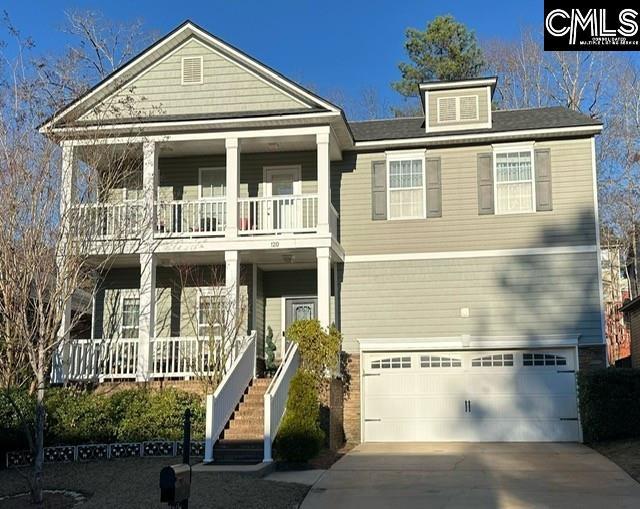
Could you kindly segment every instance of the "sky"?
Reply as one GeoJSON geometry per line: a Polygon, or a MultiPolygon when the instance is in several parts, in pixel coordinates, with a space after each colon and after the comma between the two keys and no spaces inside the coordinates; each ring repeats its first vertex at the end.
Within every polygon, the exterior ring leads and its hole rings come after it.
{"type": "Polygon", "coordinates": [[[437,15],[450,14],[473,30],[481,41],[497,37],[511,39],[517,37],[521,27],[531,25],[537,28],[542,26],[543,0],[497,0],[489,4],[475,0],[393,0],[209,0],[183,1],[146,0],[76,1],[54,0],[3,0],[0,4],[23,35],[32,36],[41,51],[61,52],[69,42],[58,29],[64,22],[65,11],[77,9],[100,10],[110,19],[124,21],[142,18],[145,28],[164,35],[185,20],[190,19],[212,33],[296,81],[330,98],[338,90],[348,97],[358,97],[363,89],[374,88],[383,103],[397,104],[401,97],[391,89],[390,83],[399,78],[398,63],[405,60],[404,31],[409,27],[422,28],[437,15]]]}

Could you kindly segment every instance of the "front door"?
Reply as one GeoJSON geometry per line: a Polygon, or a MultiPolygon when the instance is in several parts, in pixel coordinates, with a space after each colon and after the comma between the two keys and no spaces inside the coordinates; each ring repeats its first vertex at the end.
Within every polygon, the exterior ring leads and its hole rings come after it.
{"type": "Polygon", "coordinates": [[[284,336],[284,331],[295,321],[300,320],[317,319],[317,297],[306,297],[304,298],[286,298],[285,319],[284,328],[282,336],[283,337],[282,352],[286,351],[286,340],[284,336]]]}
{"type": "Polygon", "coordinates": [[[275,198],[268,201],[268,207],[267,214],[269,218],[264,226],[275,231],[290,230],[296,229],[297,225],[298,214],[296,210],[296,205],[294,196],[301,194],[300,167],[277,167],[265,168],[265,196],[275,198]]]}

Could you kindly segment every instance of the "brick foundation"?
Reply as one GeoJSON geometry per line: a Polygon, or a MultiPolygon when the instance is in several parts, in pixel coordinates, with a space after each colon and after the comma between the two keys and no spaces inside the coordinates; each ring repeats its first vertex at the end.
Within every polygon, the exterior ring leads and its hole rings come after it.
{"type": "Polygon", "coordinates": [[[590,346],[582,346],[578,347],[579,369],[583,371],[606,368],[606,345],[592,345],[590,346]]]}
{"type": "Polygon", "coordinates": [[[360,443],[361,437],[361,432],[360,425],[361,421],[360,410],[361,407],[360,402],[360,356],[357,354],[346,354],[343,363],[345,375],[344,378],[344,396],[343,413],[345,438],[348,444],[354,444],[360,443]]]}

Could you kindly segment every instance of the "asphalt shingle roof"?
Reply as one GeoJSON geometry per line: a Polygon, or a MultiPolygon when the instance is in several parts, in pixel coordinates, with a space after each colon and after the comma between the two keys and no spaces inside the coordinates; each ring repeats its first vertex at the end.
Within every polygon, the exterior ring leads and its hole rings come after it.
{"type": "Polygon", "coordinates": [[[355,141],[369,141],[393,139],[418,138],[451,134],[497,133],[501,132],[545,128],[592,126],[601,125],[600,121],[591,118],[583,114],[564,107],[548,107],[544,108],[513,110],[496,110],[492,112],[492,128],[488,129],[469,130],[431,133],[425,133],[424,117],[416,117],[354,122],[349,122],[355,141]]]}

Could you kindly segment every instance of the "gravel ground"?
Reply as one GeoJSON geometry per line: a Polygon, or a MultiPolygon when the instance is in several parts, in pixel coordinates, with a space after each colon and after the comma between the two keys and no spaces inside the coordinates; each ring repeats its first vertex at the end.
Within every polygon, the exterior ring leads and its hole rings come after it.
{"type": "MultiPolygon", "coordinates": [[[[159,474],[162,467],[176,462],[177,458],[165,459],[145,458],[93,462],[45,465],[45,489],[66,489],[84,493],[89,500],[78,507],[83,509],[130,508],[142,509],[168,507],[159,503],[159,474]]],[[[189,509],[220,508],[297,508],[310,488],[302,485],[254,479],[237,474],[198,472],[193,474],[189,509]]],[[[0,496],[25,491],[24,479],[16,472],[4,470],[0,472],[0,496]]]]}
{"type": "Polygon", "coordinates": [[[592,447],[618,465],[637,481],[640,482],[640,438],[633,440],[622,440],[593,444],[592,447]]]}

